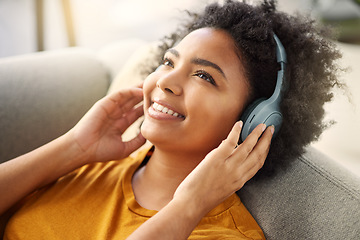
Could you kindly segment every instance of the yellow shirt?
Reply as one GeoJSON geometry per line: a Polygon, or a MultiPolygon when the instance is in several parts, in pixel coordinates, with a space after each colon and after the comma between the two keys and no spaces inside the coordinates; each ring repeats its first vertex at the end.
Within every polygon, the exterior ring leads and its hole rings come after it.
{"type": "MultiPolygon", "coordinates": [[[[68,239],[124,239],[158,211],[144,209],[136,202],[132,188],[131,181],[133,174],[143,161],[148,151],[142,151],[135,157],[130,157],[117,161],[89,164],[61,178],[53,184],[38,191],[28,198],[25,204],[12,216],[6,227],[4,239],[18,239],[35,240],[44,239],[48,240],[57,239],[61,240],[68,239]]],[[[188,239],[265,239],[261,229],[242,203],[236,194],[234,194],[204,217],[188,239]]]]}

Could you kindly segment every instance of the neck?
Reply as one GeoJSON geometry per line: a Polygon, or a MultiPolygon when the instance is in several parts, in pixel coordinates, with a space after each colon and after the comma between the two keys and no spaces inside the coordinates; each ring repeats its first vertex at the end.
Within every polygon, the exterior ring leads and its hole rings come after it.
{"type": "Polygon", "coordinates": [[[171,200],[178,186],[186,177],[201,161],[206,156],[202,154],[197,155],[182,153],[175,153],[172,151],[164,151],[155,147],[154,153],[147,164],[136,172],[132,181],[133,188],[136,200],[142,207],[153,210],[160,210],[171,200]]]}

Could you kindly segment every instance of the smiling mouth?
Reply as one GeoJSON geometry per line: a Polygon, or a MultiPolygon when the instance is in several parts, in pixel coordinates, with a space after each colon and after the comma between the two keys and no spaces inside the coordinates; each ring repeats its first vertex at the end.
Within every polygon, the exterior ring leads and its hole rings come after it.
{"type": "Polygon", "coordinates": [[[170,115],[178,118],[185,118],[185,116],[166,107],[162,105],[155,102],[154,102],[152,106],[155,111],[170,115]]]}

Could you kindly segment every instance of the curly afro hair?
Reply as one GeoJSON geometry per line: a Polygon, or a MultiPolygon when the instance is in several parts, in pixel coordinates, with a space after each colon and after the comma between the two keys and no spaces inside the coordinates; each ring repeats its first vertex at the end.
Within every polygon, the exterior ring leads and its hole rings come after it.
{"type": "Polygon", "coordinates": [[[337,64],[337,60],[342,56],[330,39],[332,32],[325,28],[317,26],[315,21],[300,15],[292,16],[276,10],[276,1],[265,1],[258,5],[250,5],[243,2],[229,0],[222,4],[214,3],[207,6],[202,13],[195,13],[187,12],[190,18],[186,23],[180,26],[177,31],[164,38],[160,47],[159,56],[159,63],[165,51],[178,43],[181,39],[194,30],[207,27],[224,30],[231,35],[241,55],[246,71],[246,76],[250,85],[252,100],[264,97],[268,98],[272,95],[276,83],[279,66],[276,61],[276,46],[273,36],[273,32],[278,36],[285,48],[288,62],[286,72],[286,79],[287,89],[283,96],[281,107],[283,115],[283,123],[278,135],[272,142],[270,151],[263,167],[256,176],[269,176],[277,169],[283,169],[305,151],[305,147],[310,143],[318,139],[323,130],[330,124],[324,121],[324,112],[323,105],[331,100],[333,96],[331,89],[336,86],[342,88],[344,84],[338,80],[338,74],[341,70],[337,64]]]}

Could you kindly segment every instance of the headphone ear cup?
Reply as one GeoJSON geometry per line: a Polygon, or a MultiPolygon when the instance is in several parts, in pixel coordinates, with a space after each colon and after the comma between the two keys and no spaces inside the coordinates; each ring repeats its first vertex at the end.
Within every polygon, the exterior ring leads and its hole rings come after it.
{"type": "Polygon", "coordinates": [[[258,99],[253,102],[246,108],[242,114],[240,119],[242,120],[244,124],[245,124],[245,123],[251,114],[252,111],[262,102],[266,100],[266,98],[261,98],[259,99],[258,99]]]}
{"type": "Polygon", "coordinates": [[[255,108],[260,105],[260,104],[266,100],[266,98],[260,98],[251,103],[245,110],[242,115],[240,119],[242,120],[243,124],[243,125],[239,142],[241,143],[241,142],[245,140],[245,138],[251,133],[246,130],[243,129],[250,129],[249,126],[252,121],[252,119],[248,119],[251,117],[249,116],[254,117],[254,114],[252,114],[255,108]]]}
{"type": "Polygon", "coordinates": [[[273,102],[268,99],[258,99],[249,106],[244,113],[242,118],[243,124],[242,130],[239,142],[243,142],[246,138],[253,130],[256,126],[262,123],[266,124],[268,126],[274,125],[275,129],[274,137],[278,132],[282,123],[282,115],[279,108],[277,102],[273,102]]]}

